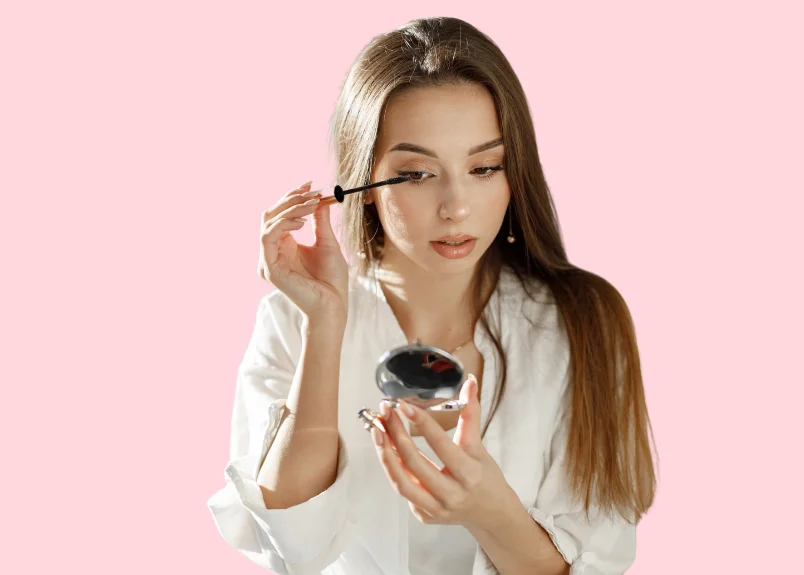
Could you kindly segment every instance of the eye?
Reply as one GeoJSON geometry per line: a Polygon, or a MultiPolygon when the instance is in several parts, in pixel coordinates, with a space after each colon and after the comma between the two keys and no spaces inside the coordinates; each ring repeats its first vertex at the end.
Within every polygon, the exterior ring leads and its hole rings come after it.
{"type": "MultiPolygon", "coordinates": [[[[409,183],[416,185],[422,184],[431,178],[423,176],[432,176],[434,175],[423,171],[397,171],[398,176],[406,176],[410,178],[409,183]]],[[[505,168],[501,165],[494,166],[485,166],[474,169],[471,173],[478,176],[483,179],[491,178],[498,172],[505,168]]]]}
{"type": "Polygon", "coordinates": [[[422,178],[423,175],[428,174],[427,172],[419,171],[399,171],[396,173],[400,176],[405,176],[410,177],[409,183],[416,185],[422,184],[428,178],[422,178]]]}
{"type": "Polygon", "coordinates": [[[486,166],[478,168],[472,171],[475,172],[479,170],[489,170],[485,172],[476,174],[483,178],[490,178],[494,176],[497,172],[503,170],[503,166],[498,165],[496,166],[486,166]]]}

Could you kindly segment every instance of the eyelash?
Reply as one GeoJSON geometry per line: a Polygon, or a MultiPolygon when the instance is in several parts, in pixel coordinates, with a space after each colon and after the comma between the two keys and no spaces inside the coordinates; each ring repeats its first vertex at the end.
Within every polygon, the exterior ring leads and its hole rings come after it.
{"type": "MultiPolygon", "coordinates": [[[[489,172],[478,176],[483,179],[487,179],[493,177],[498,172],[503,170],[503,166],[498,165],[496,166],[486,166],[475,169],[484,170],[490,170],[489,172]]],[[[424,174],[428,172],[420,171],[399,171],[396,173],[400,176],[411,176],[424,174]]],[[[414,180],[412,177],[408,182],[414,185],[420,185],[426,182],[428,180],[414,180]]]]}

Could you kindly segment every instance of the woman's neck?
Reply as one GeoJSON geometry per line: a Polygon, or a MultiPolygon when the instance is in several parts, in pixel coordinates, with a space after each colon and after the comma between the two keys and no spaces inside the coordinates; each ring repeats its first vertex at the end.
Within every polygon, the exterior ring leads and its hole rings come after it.
{"type": "Polygon", "coordinates": [[[469,293],[474,269],[454,274],[435,274],[422,269],[406,258],[400,257],[386,257],[377,267],[377,276],[386,298],[408,340],[418,339],[424,344],[429,344],[448,349],[461,345],[473,337],[474,330],[471,297],[469,293]]]}

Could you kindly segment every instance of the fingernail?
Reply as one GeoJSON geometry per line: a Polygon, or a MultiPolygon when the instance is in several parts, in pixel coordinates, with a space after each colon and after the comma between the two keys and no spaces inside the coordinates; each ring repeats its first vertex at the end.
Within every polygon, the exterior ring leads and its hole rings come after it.
{"type": "Polygon", "coordinates": [[[302,205],[304,206],[308,206],[317,204],[321,201],[320,200],[319,198],[314,198],[303,203],[302,205]]]}
{"type": "Polygon", "coordinates": [[[292,221],[300,223],[304,223],[308,220],[305,218],[292,218],[292,221]]]}
{"type": "Polygon", "coordinates": [[[311,180],[297,187],[297,189],[303,188],[311,184],[312,182],[312,180],[311,180]]]}
{"type": "Polygon", "coordinates": [[[315,191],[309,191],[299,195],[301,196],[299,197],[312,197],[316,196],[321,192],[315,191]]]}
{"type": "Polygon", "coordinates": [[[390,413],[390,406],[386,403],[388,402],[381,402],[380,407],[380,411],[383,417],[388,418],[390,413]]]}
{"type": "Polygon", "coordinates": [[[404,402],[399,403],[400,408],[406,417],[411,419],[415,417],[416,413],[415,409],[411,405],[404,402]]]}
{"type": "Polygon", "coordinates": [[[373,440],[376,446],[381,447],[384,441],[383,434],[379,430],[374,427],[372,427],[370,432],[373,440]]]}

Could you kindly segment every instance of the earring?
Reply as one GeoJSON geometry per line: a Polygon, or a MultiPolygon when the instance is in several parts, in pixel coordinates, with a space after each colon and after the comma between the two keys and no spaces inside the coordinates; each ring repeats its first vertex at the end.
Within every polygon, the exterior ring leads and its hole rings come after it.
{"type": "Polygon", "coordinates": [[[507,236],[507,240],[509,244],[515,243],[516,239],[516,238],[513,233],[512,220],[511,212],[511,208],[510,203],[508,208],[509,224],[509,235],[507,236]]]}
{"type": "Polygon", "coordinates": [[[378,234],[380,225],[378,221],[377,227],[372,237],[362,246],[357,255],[361,259],[366,259],[367,257],[366,248],[370,248],[371,243],[378,234]]]}

